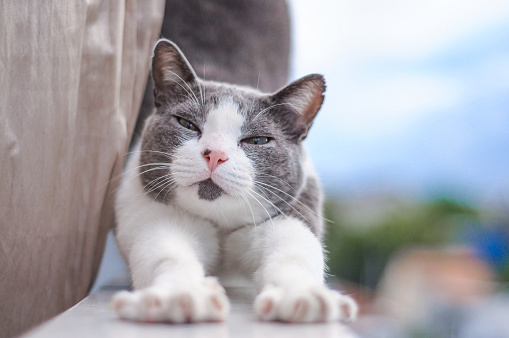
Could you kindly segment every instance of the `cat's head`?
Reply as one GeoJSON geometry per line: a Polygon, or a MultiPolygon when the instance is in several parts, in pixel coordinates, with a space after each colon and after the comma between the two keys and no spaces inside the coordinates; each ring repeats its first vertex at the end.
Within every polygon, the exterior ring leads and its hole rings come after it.
{"type": "Polygon", "coordinates": [[[142,136],[140,159],[142,183],[153,198],[169,203],[175,203],[191,212],[218,222],[237,223],[261,221],[289,209],[299,197],[306,179],[305,157],[301,145],[324,99],[325,83],[322,76],[315,74],[304,77],[292,83],[275,93],[267,94],[254,89],[200,79],[177,46],[163,38],[155,47],[152,65],[156,111],[147,121],[142,136]]]}

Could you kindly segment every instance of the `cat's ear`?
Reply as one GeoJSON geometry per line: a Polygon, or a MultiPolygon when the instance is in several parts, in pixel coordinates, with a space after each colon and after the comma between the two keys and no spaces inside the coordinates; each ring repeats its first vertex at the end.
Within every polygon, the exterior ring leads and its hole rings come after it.
{"type": "Polygon", "coordinates": [[[326,89],[325,78],[319,74],[312,74],[301,78],[291,83],[276,93],[272,95],[272,101],[276,104],[281,105],[285,111],[292,111],[287,116],[288,121],[292,127],[293,131],[301,141],[306,137],[315,117],[320,109],[324,99],[324,93],[326,89]]]}
{"type": "Polygon", "coordinates": [[[159,94],[165,96],[174,94],[186,89],[189,85],[197,80],[196,74],[182,52],[175,44],[168,40],[164,39],[160,39],[157,43],[154,49],[154,54],[152,60],[152,76],[154,81],[156,101],[159,94]]]}

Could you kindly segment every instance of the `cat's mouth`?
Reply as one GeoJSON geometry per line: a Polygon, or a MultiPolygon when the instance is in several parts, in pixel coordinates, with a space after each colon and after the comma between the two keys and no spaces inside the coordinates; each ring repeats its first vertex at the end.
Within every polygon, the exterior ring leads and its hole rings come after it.
{"type": "Polygon", "coordinates": [[[203,199],[208,201],[212,201],[218,198],[224,193],[223,189],[216,184],[211,178],[209,178],[205,180],[198,183],[198,194],[200,199],[203,199]]]}

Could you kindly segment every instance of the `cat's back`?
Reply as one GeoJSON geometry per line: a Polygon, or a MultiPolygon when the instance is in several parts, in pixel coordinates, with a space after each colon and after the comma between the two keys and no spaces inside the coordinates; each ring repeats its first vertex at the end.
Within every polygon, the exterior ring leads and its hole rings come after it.
{"type": "Polygon", "coordinates": [[[188,57],[189,61],[198,74],[208,80],[223,82],[254,87],[266,92],[273,92],[285,85],[288,79],[290,42],[290,35],[288,9],[285,0],[236,0],[214,1],[192,0],[178,0],[176,1],[167,1],[161,35],[175,42],[188,57]]]}

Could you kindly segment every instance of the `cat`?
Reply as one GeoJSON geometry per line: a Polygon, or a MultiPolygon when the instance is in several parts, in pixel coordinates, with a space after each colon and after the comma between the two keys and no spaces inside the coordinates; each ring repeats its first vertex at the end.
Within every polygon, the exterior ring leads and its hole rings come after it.
{"type": "Polygon", "coordinates": [[[325,81],[322,75],[314,74],[306,76],[271,94],[263,93],[255,89],[200,79],[178,47],[167,39],[160,39],[155,46],[152,62],[152,76],[154,83],[155,111],[146,122],[140,141],[128,160],[115,205],[117,224],[115,234],[119,249],[129,265],[134,291],[121,291],[113,297],[112,304],[119,317],[128,320],[177,323],[226,320],[230,303],[220,282],[244,277],[253,281],[258,291],[254,304],[254,311],[260,320],[295,322],[349,321],[355,318],[358,307],[353,299],[327,287],[324,283],[324,256],[320,238],[323,233],[322,194],[318,180],[302,144],[324,99],[325,81]]]}

